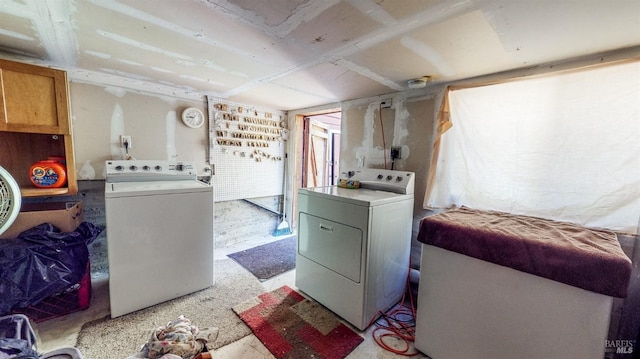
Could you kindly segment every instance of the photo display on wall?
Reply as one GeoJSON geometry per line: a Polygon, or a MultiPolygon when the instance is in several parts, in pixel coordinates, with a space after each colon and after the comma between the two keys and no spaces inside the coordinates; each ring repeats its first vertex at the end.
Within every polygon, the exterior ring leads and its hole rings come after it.
{"type": "Polygon", "coordinates": [[[214,189],[214,199],[218,202],[222,201],[281,195],[283,187],[283,175],[286,141],[288,137],[288,132],[285,113],[280,111],[272,111],[260,109],[249,105],[231,103],[217,98],[207,97],[207,101],[209,124],[209,161],[214,167],[213,185],[214,189]]]}

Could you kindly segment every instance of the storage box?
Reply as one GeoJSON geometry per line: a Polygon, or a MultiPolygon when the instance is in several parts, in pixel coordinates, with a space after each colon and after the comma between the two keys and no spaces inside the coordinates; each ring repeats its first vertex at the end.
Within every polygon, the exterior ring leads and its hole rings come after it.
{"type": "Polygon", "coordinates": [[[22,232],[43,223],[49,223],[56,227],[63,232],[71,232],[75,230],[83,220],[83,201],[75,202],[50,202],[28,203],[23,203],[19,214],[14,222],[4,233],[0,234],[0,239],[5,238],[15,238],[22,232]]]}

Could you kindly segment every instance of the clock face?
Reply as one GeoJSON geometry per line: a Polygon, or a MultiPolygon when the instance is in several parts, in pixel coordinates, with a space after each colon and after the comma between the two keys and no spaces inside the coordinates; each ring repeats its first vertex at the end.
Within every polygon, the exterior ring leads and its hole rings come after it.
{"type": "Polygon", "coordinates": [[[185,109],[182,113],[182,119],[185,124],[186,125],[192,128],[197,128],[201,127],[204,123],[204,114],[199,109],[192,107],[185,109]]]}

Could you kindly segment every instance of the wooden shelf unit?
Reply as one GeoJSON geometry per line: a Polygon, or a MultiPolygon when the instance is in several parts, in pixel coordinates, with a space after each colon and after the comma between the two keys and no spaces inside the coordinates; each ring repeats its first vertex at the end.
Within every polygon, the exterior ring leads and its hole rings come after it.
{"type": "Polygon", "coordinates": [[[77,193],[77,185],[72,134],[70,122],[70,112],[67,75],[64,71],[10,61],[0,59],[0,164],[17,180],[23,197],[53,196],[77,193]],[[35,162],[47,159],[51,156],[65,157],[67,177],[67,186],[59,188],[36,188],[29,179],[29,169],[35,162]]]}
{"type": "Polygon", "coordinates": [[[71,194],[77,193],[77,183],[75,175],[75,168],[73,164],[73,153],[70,154],[67,150],[69,148],[71,140],[70,135],[60,135],[6,132],[0,131],[0,165],[6,169],[14,178],[20,187],[22,196],[26,197],[39,196],[49,196],[71,194]],[[61,156],[66,158],[67,178],[67,186],[59,188],[37,188],[31,183],[29,171],[30,167],[36,162],[46,159],[51,156],[61,156]]]}

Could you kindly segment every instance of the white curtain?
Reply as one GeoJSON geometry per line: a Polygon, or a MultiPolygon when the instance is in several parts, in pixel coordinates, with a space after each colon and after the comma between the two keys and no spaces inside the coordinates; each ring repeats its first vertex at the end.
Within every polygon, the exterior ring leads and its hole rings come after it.
{"type": "Polygon", "coordinates": [[[445,208],[462,205],[474,208],[509,212],[578,223],[588,227],[603,228],[635,234],[640,216],[640,62],[636,61],[543,77],[451,91],[447,95],[451,127],[439,138],[439,153],[432,163],[432,174],[424,204],[426,208],[445,208]]]}

